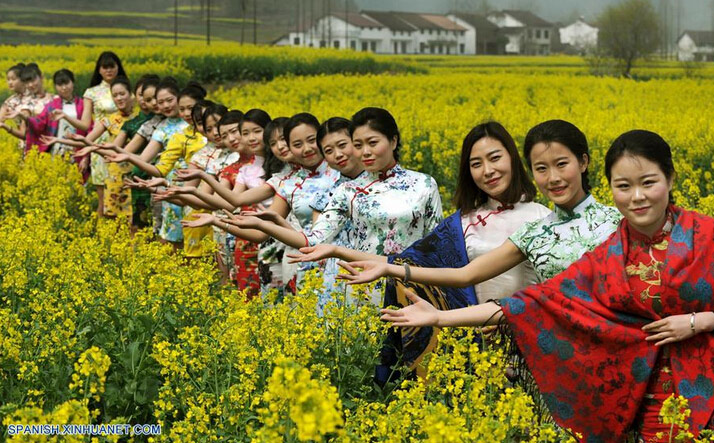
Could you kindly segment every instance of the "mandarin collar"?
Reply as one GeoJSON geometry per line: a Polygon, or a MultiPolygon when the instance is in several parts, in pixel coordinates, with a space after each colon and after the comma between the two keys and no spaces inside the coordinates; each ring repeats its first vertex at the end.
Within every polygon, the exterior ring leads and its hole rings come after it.
{"type": "Polygon", "coordinates": [[[588,193],[572,210],[568,210],[557,205],[556,204],[553,211],[559,219],[564,220],[568,220],[580,218],[585,211],[588,206],[595,202],[594,197],[588,193]]]}
{"type": "Polygon", "coordinates": [[[671,232],[674,226],[674,212],[671,207],[667,207],[667,212],[663,226],[658,231],[653,234],[651,238],[630,226],[629,222],[625,219],[627,230],[626,230],[629,240],[635,242],[640,242],[646,245],[653,245],[661,243],[671,232]]]}

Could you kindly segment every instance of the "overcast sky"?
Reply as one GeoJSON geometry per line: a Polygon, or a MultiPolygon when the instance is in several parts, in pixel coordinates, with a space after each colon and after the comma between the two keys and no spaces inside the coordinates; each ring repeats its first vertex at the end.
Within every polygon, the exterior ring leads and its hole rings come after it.
{"type": "MultiPolygon", "coordinates": [[[[617,3],[617,0],[490,0],[486,2],[494,9],[529,9],[547,20],[564,22],[579,15],[585,16],[586,20],[594,20],[604,7],[610,4],[617,3]]],[[[451,10],[464,9],[469,5],[481,5],[484,0],[353,0],[363,9],[392,10],[423,12],[435,12],[442,13],[451,10]]],[[[714,30],[713,21],[714,0],[651,0],[656,9],[660,8],[663,3],[668,2],[670,6],[671,16],[676,18],[678,2],[681,9],[681,30],[687,29],[702,30],[714,30]]],[[[672,25],[676,27],[676,21],[672,20],[672,25]]]]}

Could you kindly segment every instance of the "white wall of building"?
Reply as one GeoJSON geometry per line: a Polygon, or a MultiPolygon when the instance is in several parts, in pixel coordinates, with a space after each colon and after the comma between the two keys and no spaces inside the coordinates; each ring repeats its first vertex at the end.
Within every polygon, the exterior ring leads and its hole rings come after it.
{"type": "Polygon", "coordinates": [[[464,34],[461,39],[465,46],[465,54],[476,54],[477,43],[477,30],[471,25],[463,20],[452,14],[446,16],[460,26],[466,29],[464,34]]]}
{"type": "Polygon", "coordinates": [[[590,25],[580,19],[569,25],[559,29],[561,43],[570,45],[577,49],[584,51],[596,47],[597,45],[599,29],[590,25]]]}

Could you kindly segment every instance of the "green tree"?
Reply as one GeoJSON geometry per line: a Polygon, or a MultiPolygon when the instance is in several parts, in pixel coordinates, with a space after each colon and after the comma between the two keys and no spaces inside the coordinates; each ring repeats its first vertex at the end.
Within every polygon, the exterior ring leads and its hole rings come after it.
{"type": "Polygon", "coordinates": [[[607,55],[617,60],[620,66],[620,71],[622,75],[629,77],[632,68],[636,60],[647,56],[655,51],[658,47],[660,42],[659,19],[652,5],[649,0],[625,0],[618,4],[610,6],[603,11],[598,20],[599,32],[599,47],[607,55]]]}

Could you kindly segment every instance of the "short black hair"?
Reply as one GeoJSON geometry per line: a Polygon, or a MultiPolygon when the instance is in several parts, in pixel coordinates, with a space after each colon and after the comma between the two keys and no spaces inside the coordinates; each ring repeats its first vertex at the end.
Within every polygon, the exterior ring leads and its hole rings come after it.
{"type": "MultiPolygon", "coordinates": [[[[535,144],[542,143],[549,144],[555,142],[559,143],[569,149],[580,162],[586,155],[589,161],[589,152],[587,139],[584,133],[572,123],[562,120],[550,120],[539,124],[530,129],[525,137],[524,148],[524,156],[530,168],[532,169],[532,163],[530,155],[535,144]]],[[[581,174],[583,190],[587,193],[591,190],[588,175],[588,168],[581,174]]]]}
{"type": "Polygon", "coordinates": [[[62,85],[66,84],[70,82],[75,83],[75,78],[74,74],[69,70],[64,68],[57,71],[53,74],[53,81],[55,85],[62,85]]]}

